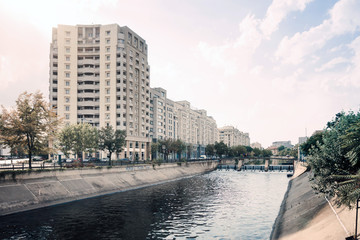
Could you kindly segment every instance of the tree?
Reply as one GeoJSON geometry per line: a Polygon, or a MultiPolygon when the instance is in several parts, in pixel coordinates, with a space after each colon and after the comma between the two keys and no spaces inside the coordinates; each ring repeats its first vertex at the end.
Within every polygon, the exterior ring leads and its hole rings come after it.
{"type": "Polygon", "coordinates": [[[74,135],[73,126],[71,125],[67,125],[59,132],[58,137],[58,146],[59,150],[61,150],[68,159],[69,157],[69,155],[74,146],[74,144],[76,144],[74,140],[74,135]]]}
{"type": "Polygon", "coordinates": [[[350,179],[356,179],[360,166],[355,153],[359,150],[356,142],[358,141],[357,128],[360,123],[360,113],[354,114],[352,111],[347,114],[342,112],[335,115],[335,119],[328,123],[322,137],[322,144],[318,140],[315,147],[310,148],[310,156],[308,161],[313,173],[313,188],[320,193],[332,196],[337,196],[336,201],[338,205],[344,204],[350,207],[356,203],[355,199],[360,197],[359,182],[352,182],[354,188],[352,192],[345,189],[351,185],[350,179]]]}
{"type": "Polygon", "coordinates": [[[110,167],[111,165],[111,156],[113,152],[121,152],[125,144],[126,132],[123,130],[114,130],[112,126],[108,126],[101,128],[99,132],[99,149],[108,151],[109,165],[110,167]]]}
{"type": "Polygon", "coordinates": [[[186,150],[186,144],[182,141],[179,139],[177,139],[177,140],[173,142],[174,146],[175,146],[175,150],[178,156],[179,161],[181,158],[182,152],[186,150]]]}
{"type": "Polygon", "coordinates": [[[72,127],[74,142],[72,149],[77,156],[78,159],[80,155],[81,157],[81,161],[82,163],[83,159],[82,153],[84,152],[93,151],[93,149],[97,149],[99,145],[98,144],[99,137],[98,134],[98,130],[94,127],[87,123],[78,123],[80,124],[76,124],[72,125],[72,127]]]}
{"type": "Polygon", "coordinates": [[[263,149],[261,153],[261,156],[266,157],[270,157],[272,154],[271,150],[263,149]]]}
{"type": "Polygon", "coordinates": [[[208,144],[205,148],[205,154],[208,156],[214,156],[214,151],[215,149],[214,144],[208,144]]]}
{"type": "Polygon", "coordinates": [[[58,121],[54,112],[50,108],[48,104],[44,99],[42,93],[38,92],[33,94],[25,92],[20,95],[16,101],[16,108],[14,109],[8,110],[2,107],[2,113],[0,119],[0,142],[8,146],[12,149],[19,147],[23,148],[27,152],[29,160],[29,167],[31,170],[32,156],[41,151],[49,152],[48,139],[54,136],[58,125],[58,121]]]}
{"type": "Polygon", "coordinates": [[[222,155],[226,155],[228,151],[228,148],[226,144],[225,145],[223,141],[220,142],[215,142],[214,149],[215,147],[216,153],[217,155],[221,157],[222,155]]]}
{"type": "Polygon", "coordinates": [[[278,150],[279,152],[285,149],[285,146],[282,146],[278,147],[278,150]]]}
{"type": "Polygon", "coordinates": [[[307,141],[302,144],[301,145],[300,147],[302,152],[308,155],[310,154],[310,150],[313,148],[317,148],[318,145],[322,145],[323,143],[323,131],[319,132],[318,132],[310,137],[307,141]]]}
{"type": "Polygon", "coordinates": [[[245,146],[239,145],[238,146],[234,146],[231,148],[233,151],[234,156],[238,157],[243,156],[247,153],[247,150],[245,146]]]}
{"type": "Polygon", "coordinates": [[[259,148],[254,148],[253,150],[254,156],[260,156],[262,152],[259,148]]]}
{"type": "Polygon", "coordinates": [[[159,147],[159,143],[152,142],[151,145],[151,149],[152,159],[155,159],[156,154],[158,151],[159,147]]]}

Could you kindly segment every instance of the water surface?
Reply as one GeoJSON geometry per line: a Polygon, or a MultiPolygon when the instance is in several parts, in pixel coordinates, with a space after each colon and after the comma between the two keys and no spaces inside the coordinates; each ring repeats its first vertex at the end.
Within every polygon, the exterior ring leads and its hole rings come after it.
{"type": "Polygon", "coordinates": [[[162,239],[166,238],[187,239],[269,239],[273,224],[278,213],[280,205],[286,190],[288,181],[285,173],[245,172],[227,171],[215,171],[207,174],[131,191],[123,192],[44,208],[6,216],[0,218],[0,235],[2,239],[162,239]]]}

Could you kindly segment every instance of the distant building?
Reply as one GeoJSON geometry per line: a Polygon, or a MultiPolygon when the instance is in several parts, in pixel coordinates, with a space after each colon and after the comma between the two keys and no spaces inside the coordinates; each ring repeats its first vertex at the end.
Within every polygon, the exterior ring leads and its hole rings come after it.
{"type": "Polygon", "coordinates": [[[308,138],[309,137],[299,137],[299,145],[300,145],[306,142],[308,138]]]}
{"type": "Polygon", "coordinates": [[[291,143],[291,141],[277,141],[272,143],[272,147],[278,147],[283,146],[287,148],[292,148],[293,146],[291,143]]]}
{"type": "Polygon", "coordinates": [[[232,126],[225,126],[221,128],[219,128],[219,141],[222,141],[229,147],[240,145],[246,146],[250,146],[250,140],[249,133],[244,133],[240,131],[236,128],[232,126]]]}
{"type": "Polygon", "coordinates": [[[249,145],[253,148],[263,149],[260,143],[256,142],[252,143],[249,145]]]}

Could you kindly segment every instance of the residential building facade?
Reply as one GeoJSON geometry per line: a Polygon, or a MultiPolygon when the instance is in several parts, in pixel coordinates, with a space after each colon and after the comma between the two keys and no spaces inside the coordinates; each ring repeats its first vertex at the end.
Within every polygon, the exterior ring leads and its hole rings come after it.
{"type": "Polygon", "coordinates": [[[118,158],[129,158],[143,160],[150,158],[150,147],[151,139],[149,135],[150,119],[150,68],[147,57],[148,53],[146,41],[128,27],[121,27],[115,23],[107,25],[60,25],[52,30],[52,40],[50,48],[50,103],[56,110],[58,117],[64,119],[64,124],[72,124],[85,122],[97,127],[112,126],[116,129],[125,130],[127,135],[125,149],[118,158]]]}
{"type": "Polygon", "coordinates": [[[222,141],[229,147],[241,145],[246,146],[250,146],[250,140],[249,133],[244,133],[232,126],[226,126],[219,128],[219,141],[222,141]]]}

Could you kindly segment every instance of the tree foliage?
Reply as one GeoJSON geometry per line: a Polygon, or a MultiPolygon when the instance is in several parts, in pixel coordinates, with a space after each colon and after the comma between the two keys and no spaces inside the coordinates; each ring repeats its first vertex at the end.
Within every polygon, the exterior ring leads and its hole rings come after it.
{"type": "Polygon", "coordinates": [[[312,148],[318,148],[318,146],[323,144],[323,131],[320,131],[310,137],[307,141],[300,145],[300,147],[303,153],[306,153],[304,154],[309,155],[312,148]]]}
{"type": "Polygon", "coordinates": [[[32,158],[33,155],[40,152],[49,152],[49,139],[53,137],[57,131],[58,121],[54,112],[50,109],[49,104],[45,101],[43,96],[40,92],[32,93],[23,92],[18,98],[16,102],[16,108],[8,110],[2,107],[2,113],[0,117],[0,142],[8,146],[12,149],[21,148],[27,152],[29,159],[29,168],[31,168],[32,158]]]}
{"type": "Polygon", "coordinates": [[[121,152],[125,144],[126,132],[122,130],[114,130],[112,126],[107,126],[102,128],[101,128],[99,132],[99,149],[102,150],[106,151],[110,154],[108,154],[109,161],[109,165],[111,165],[111,156],[113,152],[121,152]]]}
{"type": "Polygon", "coordinates": [[[360,151],[359,147],[360,117],[360,113],[349,112],[348,114],[342,112],[337,114],[334,120],[328,122],[327,127],[322,135],[322,141],[318,140],[314,146],[310,148],[310,153],[309,164],[311,167],[313,174],[313,187],[318,192],[332,196],[337,196],[337,202],[339,205],[344,204],[350,207],[360,195],[359,184],[353,179],[360,179],[356,176],[360,168],[359,159],[360,151]],[[348,182],[350,178],[352,181],[348,182]]]}
{"type": "Polygon", "coordinates": [[[99,148],[98,141],[99,137],[98,136],[98,130],[94,127],[87,123],[82,123],[78,124],[74,124],[66,126],[59,132],[58,137],[57,146],[68,158],[70,153],[76,154],[79,158],[83,152],[92,152],[99,148]]]}

